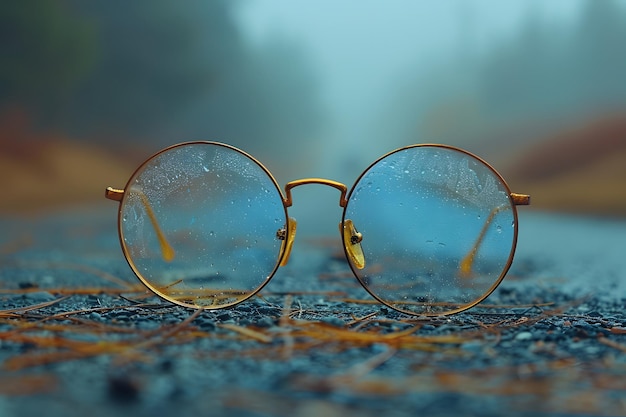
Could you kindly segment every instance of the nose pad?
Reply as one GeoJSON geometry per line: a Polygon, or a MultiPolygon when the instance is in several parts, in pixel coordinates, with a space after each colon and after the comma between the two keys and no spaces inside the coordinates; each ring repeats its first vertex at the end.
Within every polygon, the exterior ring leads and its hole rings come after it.
{"type": "Polygon", "coordinates": [[[276,233],[277,238],[282,241],[280,252],[280,255],[282,258],[279,266],[285,266],[288,262],[295,237],[297,227],[297,223],[295,219],[290,217],[288,220],[288,229],[290,232],[287,236],[287,229],[283,228],[279,229],[276,233]]]}
{"type": "Polygon", "coordinates": [[[340,233],[342,233],[345,249],[351,263],[358,269],[363,269],[365,266],[365,260],[361,245],[361,242],[363,238],[362,234],[358,232],[353,223],[350,219],[345,219],[344,222],[339,224],[340,233]]]}

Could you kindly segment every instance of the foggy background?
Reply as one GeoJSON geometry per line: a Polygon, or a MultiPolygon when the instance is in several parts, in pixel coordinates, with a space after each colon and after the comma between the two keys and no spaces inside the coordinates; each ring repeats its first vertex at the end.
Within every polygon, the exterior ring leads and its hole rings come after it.
{"type": "MultiPolygon", "coordinates": [[[[84,204],[112,205],[102,198],[105,186],[122,187],[137,165],[160,148],[179,142],[198,139],[223,141],[248,151],[270,169],[281,186],[294,179],[315,176],[339,180],[350,187],[359,174],[379,156],[398,147],[416,143],[443,143],[462,147],[488,160],[506,179],[514,192],[532,194],[532,209],[614,216],[626,216],[626,2],[613,0],[494,1],[326,0],[228,0],[170,2],[163,0],[86,2],[75,0],[0,3],[1,64],[0,69],[0,172],[4,187],[1,213],[34,213],[84,204]]],[[[312,186],[295,190],[293,212],[307,216],[333,212],[329,231],[335,232],[340,213],[337,192],[312,186]]]]}

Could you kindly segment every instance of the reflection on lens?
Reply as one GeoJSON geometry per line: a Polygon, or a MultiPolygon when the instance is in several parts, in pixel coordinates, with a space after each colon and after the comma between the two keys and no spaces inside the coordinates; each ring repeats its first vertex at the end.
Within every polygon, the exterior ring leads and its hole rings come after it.
{"type": "Polygon", "coordinates": [[[463,151],[441,146],[425,145],[406,148],[387,155],[369,168],[359,179],[351,191],[343,220],[351,220],[362,236],[361,246],[365,257],[365,269],[360,269],[351,263],[352,270],[368,291],[382,302],[396,309],[414,314],[439,314],[455,312],[473,306],[492,292],[508,270],[513,255],[517,233],[516,212],[507,186],[495,171],[479,159],[463,151]]]}
{"type": "Polygon", "coordinates": [[[193,307],[218,308],[234,304],[252,295],[266,283],[276,270],[282,242],[276,238],[277,231],[285,226],[286,214],[277,185],[265,169],[254,160],[240,151],[224,145],[209,143],[189,143],[170,148],[158,154],[139,168],[127,185],[121,207],[120,218],[120,230],[123,247],[132,268],[143,282],[157,294],[171,301],[193,307]]]}

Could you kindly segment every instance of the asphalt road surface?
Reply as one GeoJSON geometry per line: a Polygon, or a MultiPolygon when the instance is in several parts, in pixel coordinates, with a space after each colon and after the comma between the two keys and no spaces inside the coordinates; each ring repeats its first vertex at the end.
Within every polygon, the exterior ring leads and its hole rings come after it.
{"type": "Polygon", "coordinates": [[[626,220],[595,219],[529,212],[520,213],[520,234],[516,259],[506,280],[480,307],[444,318],[407,317],[375,303],[357,283],[339,254],[339,238],[298,237],[290,264],[281,269],[259,296],[231,309],[199,314],[149,298],[124,261],[116,233],[113,211],[87,210],[31,219],[7,218],[0,221],[0,416],[106,416],[123,414],[152,417],[174,415],[284,416],[343,415],[385,416],[626,415],[626,272],[626,220]]]}

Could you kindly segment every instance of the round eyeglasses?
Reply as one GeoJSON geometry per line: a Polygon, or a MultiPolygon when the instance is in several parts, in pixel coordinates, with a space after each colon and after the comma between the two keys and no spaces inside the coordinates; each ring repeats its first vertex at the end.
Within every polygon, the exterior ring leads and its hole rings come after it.
{"type": "Polygon", "coordinates": [[[296,221],[287,214],[292,202],[291,189],[306,184],[324,184],[338,189],[343,213],[339,227],[346,258],[356,278],[371,295],[385,305],[404,313],[416,315],[442,315],[463,311],[481,302],[499,285],[511,265],[517,241],[518,221],[516,206],[530,204],[529,195],[512,193],[503,178],[487,163],[467,151],[443,145],[421,144],[401,148],[382,156],[363,172],[350,190],[339,182],[318,178],[307,178],[287,183],[283,192],[269,171],[253,157],[232,146],[215,142],[186,142],[169,147],[152,156],[137,169],[123,190],[107,187],[106,197],[119,202],[118,229],[123,252],[132,270],[153,293],[170,302],[190,308],[216,309],[232,306],[252,297],[263,288],[279,268],[287,263],[296,232],[296,221]]]}

